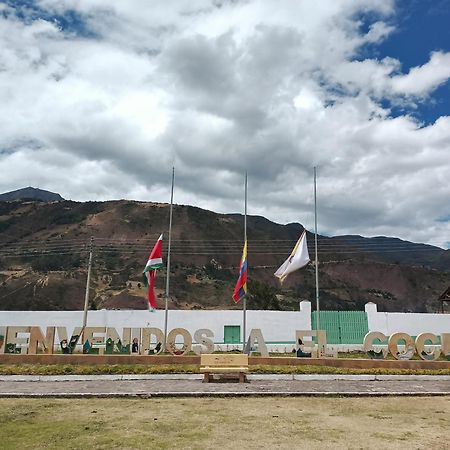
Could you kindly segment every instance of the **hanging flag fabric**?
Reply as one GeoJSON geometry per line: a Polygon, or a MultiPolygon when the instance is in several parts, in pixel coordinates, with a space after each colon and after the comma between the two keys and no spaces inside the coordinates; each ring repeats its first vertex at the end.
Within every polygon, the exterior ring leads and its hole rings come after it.
{"type": "Polygon", "coordinates": [[[148,301],[150,309],[156,309],[156,297],[154,291],[154,285],[155,279],[156,269],[163,267],[162,254],[162,243],[163,235],[161,234],[151,252],[143,272],[144,277],[146,286],[148,286],[148,301]]]}
{"type": "Polygon", "coordinates": [[[232,298],[236,303],[240,301],[247,293],[247,241],[245,241],[241,260],[240,265],[239,273],[239,277],[235,286],[232,298]]]}
{"type": "Polygon", "coordinates": [[[310,260],[307,245],[306,230],[304,230],[287,260],[278,268],[274,275],[279,278],[281,283],[283,283],[287,276],[291,273],[307,265],[310,260]]]}

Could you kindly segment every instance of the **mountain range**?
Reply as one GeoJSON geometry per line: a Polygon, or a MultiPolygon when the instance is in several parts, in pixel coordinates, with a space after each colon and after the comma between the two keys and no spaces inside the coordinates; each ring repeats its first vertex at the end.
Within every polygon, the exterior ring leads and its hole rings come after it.
{"type": "MultiPolygon", "coordinates": [[[[128,201],[89,202],[16,200],[0,202],[0,310],[70,310],[83,308],[89,250],[93,252],[93,269],[90,290],[90,308],[108,308],[146,309],[146,291],[142,283],[142,271],[149,253],[159,235],[164,232],[164,260],[166,260],[169,204],[128,201]]],[[[322,309],[361,310],[366,302],[378,303],[379,310],[393,311],[435,312],[440,310],[439,295],[450,285],[450,251],[424,244],[418,244],[387,237],[366,238],[359,236],[318,237],[320,300],[322,309]]],[[[231,300],[231,296],[237,277],[243,242],[243,216],[238,214],[219,214],[191,206],[174,205],[173,216],[169,307],[176,309],[221,309],[242,308],[231,300]]],[[[298,309],[298,301],[309,300],[315,305],[315,269],[313,263],[291,275],[281,287],[272,274],[290,253],[304,227],[299,223],[280,225],[259,216],[247,216],[249,280],[249,309],[298,309]]],[[[156,275],[156,289],[159,304],[162,308],[166,270],[161,268],[156,275]]],[[[314,259],[314,236],[307,232],[310,255],[314,259]]]]}
{"type": "Polygon", "coordinates": [[[27,187],[16,190],[0,194],[0,201],[30,200],[36,200],[44,202],[62,201],[65,199],[59,194],[37,188],[27,187]]]}

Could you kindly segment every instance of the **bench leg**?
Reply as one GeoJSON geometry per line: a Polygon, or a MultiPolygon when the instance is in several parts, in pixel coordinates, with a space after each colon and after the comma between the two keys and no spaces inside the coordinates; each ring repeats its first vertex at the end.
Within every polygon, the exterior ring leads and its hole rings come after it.
{"type": "Polygon", "coordinates": [[[246,377],[244,372],[240,372],[239,375],[239,383],[245,383],[246,377]]]}
{"type": "Polygon", "coordinates": [[[210,381],[210,374],[208,373],[204,373],[203,383],[209,383],[210,381]]]}

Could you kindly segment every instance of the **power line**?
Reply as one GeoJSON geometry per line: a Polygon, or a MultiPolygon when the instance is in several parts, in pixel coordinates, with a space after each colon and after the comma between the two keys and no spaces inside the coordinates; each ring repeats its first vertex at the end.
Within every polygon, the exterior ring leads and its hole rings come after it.
{"type": "MultiPolygon", "coordinates": [[[[323,255],[330,254],[342,255],[404,253],[443,253],[444,249],[426,244],[411,243],[394,238],[383,237],[375,238],[361,238],[357,237],[344,239],[321,237],[318,241],[318,253],[323,255]],[[362,243],[362,239],[370,239],[362,243]]],[[[45,256],[54,256],[80,254],[89,251],[89,241],[81,238],[64,239],[60,237],[15,243],[10,243],[0,246],[0,257],[7,258],[23,258],[45,256]]],[[[189,255],[213,256],[226,255],[240,255],[242,250],[242,241],[233,239],[211,240],[185,240],[173,240],[173,253],[180,256],[189,255]]],[[[144,241],[154,242],[152,238],[124,239],[96,237],[93,242],[94,252],[98,254],[119,253],[123,255],[136,255],[144,254],[149,251],[149,247],[144,241]]],[[[271,255],[276,256],[289,254],[292,250],[295,240],[269,239],[249,240],[249,251],[256,255],[271,255]]],[[[314,241],[310,238],[309,247],[314,252],[314,241]]]]}
{"type": "MultiPolygon", "coordinates": [[[[409,245],[431,245],[431,243],[417,243],[406,241],[393,237],[386,237],[382,236],[378,237],[343,237],[337,236],[333,237],[319,236],[319,242],[347,244],[350,243],[368,243],[376,245],[381,241],[394,241],[400,244],[409,245]]],[[[50,239],[43,239],[36,241],[36,239],[30,240],[25,240],[16,244],[21,245],[33,245],[37,242],[50,244],[53,243],[76,242],[83,243],[89,243],[90,238],[77,238],[55,237],[50,239]]],[[[159,237],[159,232],[155,237],[141,238],[134,238],[94,237],[94,241],[103,241],[128,244],[129,243],[144,243],[148,242],[153,243],[156,238],[159,237]]],[[[213,242],[211,243],[224,242],[229,242],[242,243],[242,238],[232,239],[228,238],[226,239],[174,239],[173,242],[184,243],[213,242]]],[[[297,242],[294,237],[289,239],[250,239],[248,240],[255,243],[268,242],[297,242]]],[[[9,245],[15,245],[15,243],[10,242],[9,245]]],[[[308,238],[312,241],[312,237],[308,238]]],[[[439,241],[431,241],[436,243],[439,241]]]]}
{"type": "MultiPolygon", "coordinates": [[[[446,251],[438,247],[412,243],[408,244],[394,243],[379,244],[373,243],[346,244],[342,243],[331,243],[319,240],[318,246],[322,247],[339,248],[390,248],[394,247],[399,248],[420,248],[429,251],[446,251]]],[[[63,248],[84,247],[88,248],[89,244],[85,241],[79,243],[73,242],[54,244],[48,244],[45,242],[39,242],[32,245],[21,244],[11,245],[4,245],[0,247],[4,249],[26,249],[30,250],[42,248],[54,249],[63,248]]],[[[216,242],[206,241],[188,242],[174,241],[174,246],[183,248],[186,247],[201,247],[224,248],[231,247],[242,248],[242,243],[235,241],[224,241],[216,242]]],[[[121,248],[128,247],[149,250],[147,246],[143,246],[141,243],[132,241],[116,243],[99,243],[94,240],[94,246],[98,248],[121,248]]],[[[271,246],[272,247],[288,247],[292,249],[296,241],[286,241],[282,242],[270,240],[262,241],[255,241],[249,240],[249,245],[255,248],[271,246]]],[[[307,242],[310,247],[314,247],[314,241],[307,242]]]]}
{"type": "MultiPolygon", "coordinates": [[[[408,249],[393,249],[380,251],[378,250],[364,250],[339,251],[330,251],[318,250],[318,253],[322,255],[348,255],[357,254],[364,255],[364,254],[381,256],[384,254],[393,253],[415,253],[420,252],[420,250],[408,249]]],[[[87,249],[78,249],[64,252],[46,251],[28,253],[4,253],[0,252],[0,258],[23,258],[49,256],[56,256],[80,254],[89,252],[87,249]]],[[[223,255],[231,256],[232,255],[239,256],[242,254],[242,250],[231,251],[232,250],[223,251],[218,255],[216,251],[212,250],[208,251],[177,251],[173,251],[174,256],[197,255],[202,256],[219,257],[223,255]]],[[[283,251],[278,251],[260,250],[251,252],[254,255],[285,256],[289,254],[289,250],[283,251]]],[[[117,249],[111,250],[93,249],[96,254],[106,255],[109,253],[118,251],[117,249]]],[[[137,256],[138,251],[121,251],[119,256],[122,255],[133,255],[137,256]]]]}
{"type": "Polygon", "coordinates": [[[2,299],[8,297],[8,296],[25,288],[31,284],[32,284],[32,281],[28,282],[25,285],[18,288],[0,297],[0,299],[2,299]]]}

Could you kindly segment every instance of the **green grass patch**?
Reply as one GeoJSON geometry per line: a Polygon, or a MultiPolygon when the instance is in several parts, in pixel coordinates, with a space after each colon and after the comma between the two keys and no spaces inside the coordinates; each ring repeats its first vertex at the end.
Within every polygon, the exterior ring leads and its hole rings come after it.
{"type": "MultiPolygon", "coordinates": [[[[0,366],[0,375],[91,375],[114,374],[150,374],[199,373],[199,366],[194,364],[172,364],[150,365],[137,364],[131,365],[108,364],[96,365],[80,365],[70,364],[60,365],[26,364],[14,365],[4,364],[0,366]]],[[[367,369],[345,368],[311,365],[252,365],[250,368],[250,373],[264,374],[366,374],[405,375],[413,374],[418,375],[450,375],[450,369],[393,369],[375,368],[367,369]]]]}
{"type": "Polygon", "coordinates": [[[115,364],[87,365],[78,365],[74,364],[56,365],[32,364],[10,365],[0,365],[0,375],[89,375],[112,374],[159,374],[182,373],[199,373],[199,365],[180,364],[148,365],[139,364],[129,365],[125,364],[121,365],[115,364]]]}
{"type": "Polygon", "coordinates": [[[311,365],[282,366],[264,365],[257,365],[253,366],[250,366],[251,373],[256,373],[295,374],[352,374],[393,375],[450,375],[450,369],[400,369],[372,368],[368,369],[346,368],[311,365]]]}

